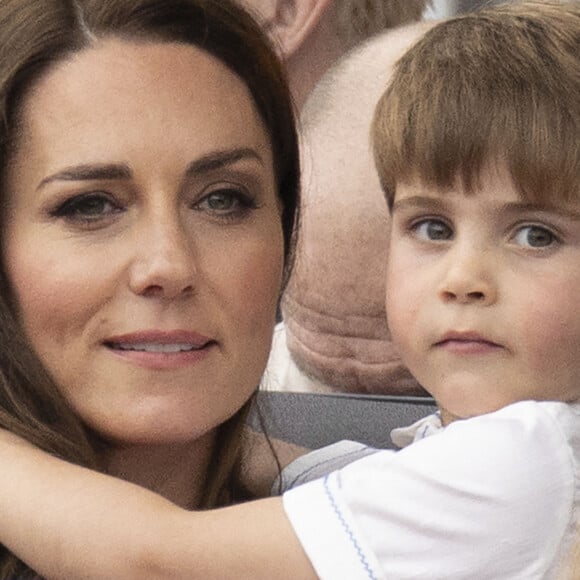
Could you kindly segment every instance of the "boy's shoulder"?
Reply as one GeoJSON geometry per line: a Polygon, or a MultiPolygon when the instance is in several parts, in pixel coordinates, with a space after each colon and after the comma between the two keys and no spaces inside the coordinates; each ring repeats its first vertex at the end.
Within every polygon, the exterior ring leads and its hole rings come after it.
{"type": "Polygon", "coordinates": [[[356,493],[373,481],[389,495],[397,497],[408,494],[431,501],[459,506],[463,497],[467,502],[465,509],[473,510],[472,499],[477,496],[479,506],[483,508],[487,502],[493,505],[509,505],[512,510],[519,504],[524,514],[535,502],[544,507],[551,503],[544,498],[550,494],[555,503],[548,511],[565,503],[572,509],[580,476],[580,405],[551,402],[524,401],[514,404],[492,413],[454,422],[430,436],[415,442],[394,454],[378,452],[343,469],[343,485],[356,493]]]}
{"type": "Polygon", "coordinates": [[[580,403],[571,403],[552,401],[521,401],[507,406],[497,411],[464,420],[456,421],[443,430],[446,440],[458,439],[467,444],[474,444],[478,446],[486,444],[492,445],[504,443],[505,449],[523,447],[531,445],[543,447],[552,444],[561,445],[565,443],[572,445],[577,442],[580,435],[580,403]]]}
{"type": "Polygon", "coordinates": [[[578,471],[580,463],[580,403],[523,401],[512,404],[494,412],[464,420],[456,421],[441,431],[437,437],[430,438],[409,448],[409,453],[414,446],[418,453],[420,445],[429,446],[450,469],[459,457],[470,457],[471,468],[481,465],[482,469],[491,466],[501,469],[505,467],[512,477],[519,466],[526,472],[549,464],[565,466],[573,472],[578,471]]]}
{"type": "Polygon", "coordinates": [[[512,417],[518,419],[545,420],[549,415],[558,420],[569,417],[576,417],[580,416],[580,401],[571,402],[553,401],[526,400],[513,403],[491,413],[474,417],[469,420],[474,420],[484,418],[503,418],[512,417]]]}
{"type": "Polygon", "coordinates": [[[426,486],[433,492],[433,501],[442,501],[451,496],[456,498],[477,496],[482,507],[487,503],[508,506],[516,520],[525,518],[530,506],[537,506],[538,513],[545,510],[546,521],[550,520],[550,510],[560,511],[568,517],[580,508],[580,404],[526,401],[513,404],[492,413],[453,423],[436,435],[415,443],[399,452],[397,470],[404,474],[412,472],[411,480],[438,484],[426,486]],[[443,486],[447,491],[439,496],[436,486],[443,486]]]}
{"type": "Polygon", "coordinates": [[[465,509],[474,511],[473,500],[477,496],[477,505],[486,510],[491,506],[508,505],[512,511],[521,506],[521,517],[536,502],[547,510],[558,509],[564,504],[568,506],[564,511],[573,510],[580,481],[580,404],[526,401],[514,404],[492,413],[458,421],[424,439],[419,440],[396,453],[377,452],[342,469],[341,485],[356,495],[363,489],[370,487],[380,488],[387,497],[421,497],[428,501],[459,507],[462,501],[466,501],[465,509]]]}

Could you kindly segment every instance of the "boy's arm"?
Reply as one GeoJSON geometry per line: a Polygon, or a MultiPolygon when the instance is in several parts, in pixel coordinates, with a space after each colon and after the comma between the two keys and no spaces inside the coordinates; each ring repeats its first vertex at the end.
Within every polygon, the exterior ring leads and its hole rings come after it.
{"type": "Polygon", "coordinates": [[[317,578],[285,515],[281,499],[274,498],[208,512],[189,512],[138,486],[61,461],[31,446],[8,432],[0,431],[0,541],[38,572],[47,578],[126,579],[238,579],[243,580],[317,578]]]}

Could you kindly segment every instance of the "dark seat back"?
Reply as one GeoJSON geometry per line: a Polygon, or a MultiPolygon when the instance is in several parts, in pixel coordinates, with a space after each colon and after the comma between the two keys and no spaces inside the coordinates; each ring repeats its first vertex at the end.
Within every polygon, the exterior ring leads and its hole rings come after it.
{"type": "Polygon", "coordinates": [[[255,408],[250,415],[250,425],[259,429],[258,411],[263,419],[267,431],[271,436],[313,449],[327,445],[343,439],[355,440],[380,448],[394,448],[390,436],[391,429],[408,425],[437,410],[433,399],[425,397],[404,397],[346,394],[322,394],[275,392],[259,392],[257,404],[259,411],[255,408]]]}

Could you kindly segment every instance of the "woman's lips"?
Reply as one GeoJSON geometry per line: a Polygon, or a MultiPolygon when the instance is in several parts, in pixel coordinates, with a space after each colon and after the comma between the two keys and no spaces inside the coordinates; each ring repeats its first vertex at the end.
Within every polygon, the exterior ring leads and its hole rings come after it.
{"type": "Polygon", "coordinates": [[[167,370],[181,368],[198,362],[206,358],[218,343],[214,340],[199,333],[181,330],[173,331],[154,331],[141,331],[114,336],[106,339],[103,343],[114,354],[127,362],[146,368],[158,370],[167,370]]]}

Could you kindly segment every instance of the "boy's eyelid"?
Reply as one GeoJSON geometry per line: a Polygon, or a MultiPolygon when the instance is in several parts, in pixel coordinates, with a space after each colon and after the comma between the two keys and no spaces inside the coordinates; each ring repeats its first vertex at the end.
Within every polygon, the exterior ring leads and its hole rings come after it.
{"type": "Polygon", "coordinates": [[[524,224],[514,230],[509,239],[509,243],[517,246],[519,250],[534,254],[541,255],[551,254],[555,250],[562,246],[565,242],[564,238],[552,228],[530,224],[524,224]],[[547,233],[551,239],[547,244],[536,245],[529,243],[530,241],[528,237],[523,244],[518,238],[527,229],[532,229],[534,227],[547,233]]]}
{"type": "Polygon", "coordinates": [[[563,230],[552,223],[552,224],[537,220],[521,220],[510,228],[508,235],[508,239],[511,241],[515,240],[520,233],[527,228],[536,228],[540,230],[544,230],[550,234],[554,239],[555,242],[559,244],[563,243],[565,239],[565,234],[563,230]]]}
{"type": "Polygon", "coordinates": [[[404,230],[411,232],[420,224],[426,221],[439,221],[443,223],[452,230],[454,229],[452,207],[443,199],[424,196],[411,196],[396,201],[393,207],[391,217],[394,223],[398,222],[402,226],[404,230]]]}
{"type": "Polygon", "coordinates": [[[412,235],[422,241],[439,243],[444,242],[448,242],[454,236],[454,228],[448,219],[443,218],[440,216],[435,216],[434,215],[419,217],[414,220],[410,220],[408,228],[412,235]],[[420,228],[423,226],[427,227],[434,224],[441,225],[448,230],[450,237],[446,238],[423,238],[420,234],[420,228]]]}
{"type": "Polygon", "coordinates": [[[400,207],[399,213],[393,216],[394,221],[400,222],[407,229],[413,229],[426,222],[439,222],[453,230],[454,228],[452,216],[444,210],[440,208],[426,207],[417,207],[413,205],[409,205],[400,207]]]}
{"type": "Polygon", "coordinates": [[[576,220],[569,217],[565,212],[557,211],[551,211],[544,209],[531,209],[506,214],[505,218],[506,229],[515,231],[524,227],[537,227],[546,229],[556,233],[564,229],[570,224],[576,224],[576,220]]]}

